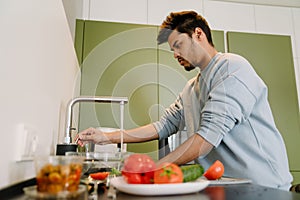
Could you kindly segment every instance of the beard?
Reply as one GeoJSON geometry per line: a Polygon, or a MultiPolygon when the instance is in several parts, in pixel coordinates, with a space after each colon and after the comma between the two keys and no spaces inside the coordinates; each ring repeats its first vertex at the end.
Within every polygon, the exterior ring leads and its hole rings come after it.
{"type": "Polygon", "coordinates": [[[196,68],[194,67],[196,66],[190,65],[186,66],[184,66],[184,68],[186,71],[190,71],[196,68]]]}
{"type": "Polygon", "coordinates": [[[178,60],[179,64],[183,66],[186,71],[190,71],[196,68],[195,67],[195,66],[191,64],[186,60],[181,57],[180,57],[176,60],[178,60]]]}

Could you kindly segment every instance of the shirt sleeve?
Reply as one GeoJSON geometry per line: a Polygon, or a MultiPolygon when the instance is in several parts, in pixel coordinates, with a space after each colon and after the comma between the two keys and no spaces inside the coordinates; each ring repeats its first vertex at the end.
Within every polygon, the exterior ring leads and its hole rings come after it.
{"type": "Polygon", "coordinates": [[[160,119],[159,121],[153,123],[153,124],[157,131],[159,136],[159,139],[163,139],[168,137],[184,127],[184,119],[182,101],[181,95],[179,95],[173,104],[170,105],[165,111],[163,115],[160,119]]]}
{"type": "Polygon", "coordinates": [[[199,134],[216,147],[220,144],[224,136],[232,130],[234,126],[245,121],[249,116],[251,112],[256,101],[255,97],[246,85],[235,76],[233,75],[227,75],[220,83],[213,86],[209,94],[208,99],[205,104],[201,112],[201,124],[200,129],[197,134],[199,134]]]}

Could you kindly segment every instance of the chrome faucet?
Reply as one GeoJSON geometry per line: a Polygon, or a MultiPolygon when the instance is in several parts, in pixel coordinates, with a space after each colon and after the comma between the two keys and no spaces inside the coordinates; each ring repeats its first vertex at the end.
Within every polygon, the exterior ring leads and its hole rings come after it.
{"type": "Polygon", "coordinates": [[[126,97],[116,97],[96,96],[81,96],[73,99],[68,103],[67,112],[66,124],[66,128],[64,142],[66,144],[71,144],[72,140],[72,130],[74,129],[72,126],[72,109],[75,103],[76,104],[78,102],[87,102],[106,103],[118,103],[120,104],[121,112],[121,120],[120,129],[123,130],[123,112],[124,104],[128,102],[128,98],[126,97]]]}

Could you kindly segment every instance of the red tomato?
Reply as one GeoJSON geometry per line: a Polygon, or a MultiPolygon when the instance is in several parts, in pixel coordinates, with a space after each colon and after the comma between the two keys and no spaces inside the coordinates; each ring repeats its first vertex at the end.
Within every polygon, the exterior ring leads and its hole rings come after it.
{"type": "Polygon", "coordinates": [[[155,168],[155,163],[150,156],[149,156],[145,154],[132,154],[124,160],[124,165],[122,171],[137,173],[143,173],[153,171],[155,168]]]}
{"type": "Polygon", "coordinates": [[[124,160],[124,164],[122,170],[122,174],[127,183],[138,184],[148,184],[153,183],[153,181],[154,171],[156,167],[155,163],[150,156],[149,156],[145,154],[132,154],[124,160]]]}
{"type": "Polygon", "coordinates": [[[158,168],[154,173],[154,183],[160,184],[169,183],[182,183],[183,181],[183,173],[178,165],[177,165],[173,163],[163,163],[163,164],[158,167],[158,168]]]}
{"type": "Polygon", "coordinates": [[[218,160],[216,160],[208,169],[203,175],[204,176],[209,180],[215,180],[221,178],[224,173],[224,165],[218,160]]]}
{"type": "Polygon", "coordinates": [[[109,174],[109,172],[96,172],[98,173],[94,173],[90,174],[90,177],[96,180],[102,180],[106,179],[109,174]]]}
{"type": "Polygon", "coordinates": [[[136,173],[127,173],[124,177],[127,183],[132,184],[141,184],[142,182],[142,178],[140,174],[136,173]]]}

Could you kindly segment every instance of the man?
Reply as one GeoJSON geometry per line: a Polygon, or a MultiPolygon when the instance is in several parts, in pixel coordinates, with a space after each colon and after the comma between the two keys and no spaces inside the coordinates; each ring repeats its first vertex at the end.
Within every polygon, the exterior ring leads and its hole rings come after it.
{"type": "MultiPolygon", "coordinates": [[[[158,139],[164,139],[186,127],[189,138],[177,148],[158,162],[172,162],[178,164],[183,164],[194,160],[203,165],[206,169],[217,159],[223,163],[225,168],[224,176],[251,179],[253,183],[286,190],[290,189],[292,178],[289,169],[287,156],[284,142],[274,122],[272,114],[267,98],[267,88],[247,60],[240,56],[233,54],[217,52],[212,41],[211,31],[205,19],[194,11],[182,11],[184,12],[171,13],[162,24],[158,37],[158,44],[168,42],[178,62],[188,70],[198,67],[201,71],[196,77],[188,82],[173,104],[167,109],[159,121],[135,129],[124,131],[124,142],[140,142],[158,139]]],[[[90,140],[98,144],[115,143],[120,143],[120,132],[107,133],[91,128],[79,133],[78,144],[83,145],[90,140]]]]}

